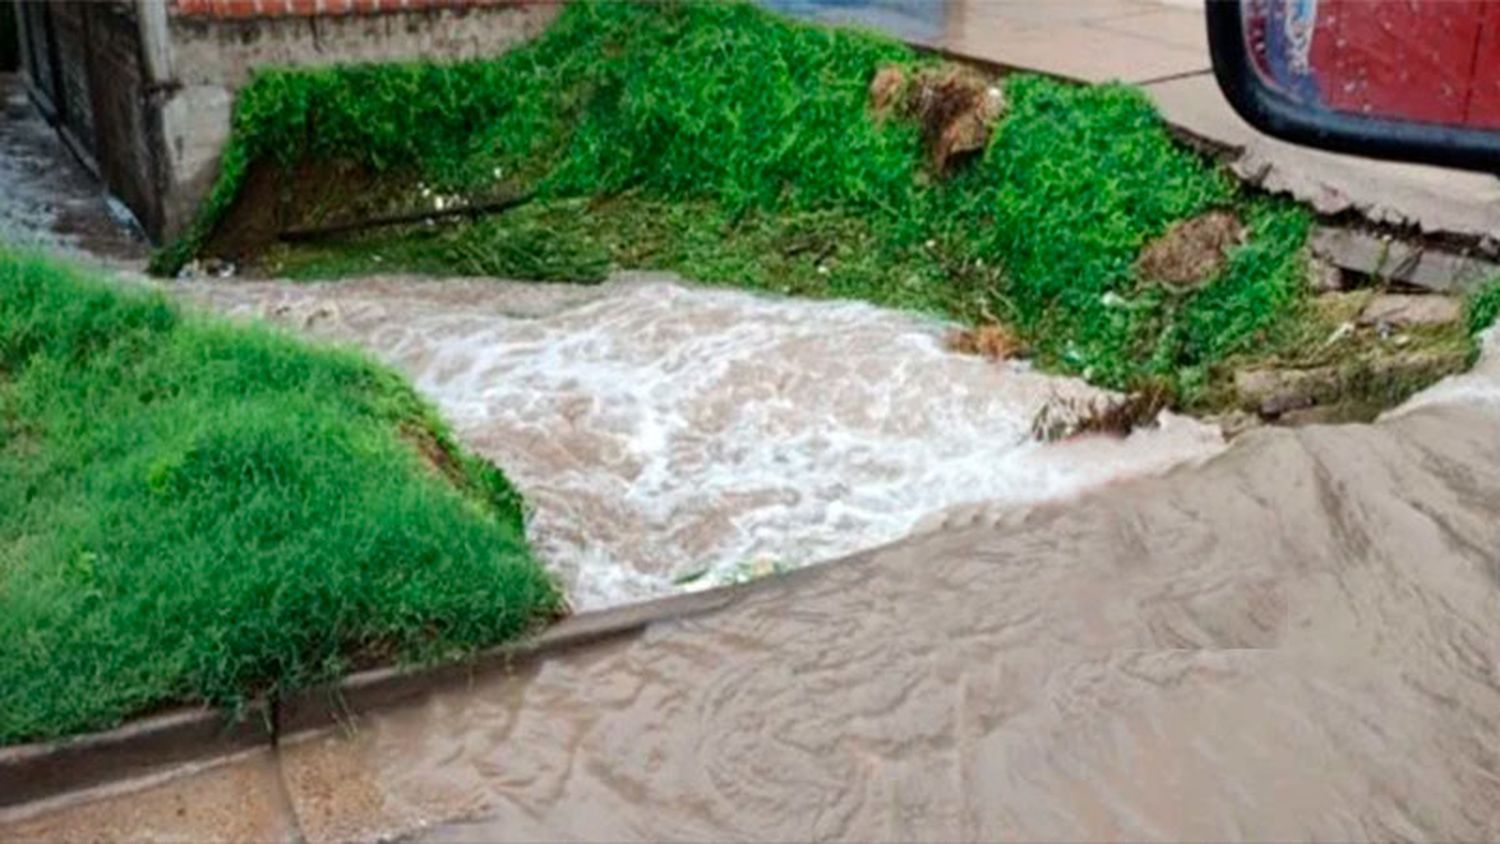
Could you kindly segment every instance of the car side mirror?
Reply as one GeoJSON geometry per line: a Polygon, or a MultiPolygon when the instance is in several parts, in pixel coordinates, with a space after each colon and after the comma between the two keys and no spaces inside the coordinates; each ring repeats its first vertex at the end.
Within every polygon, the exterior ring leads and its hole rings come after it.
{"type": "Polygon", "coordinates": [[[1495,0],[1206,0],[1208,34],[1215,75],[1229,102],[1244,119],[1265,133],[1300,144],[1356,154],[1500,173],[1500,3],[1495,0]]]}

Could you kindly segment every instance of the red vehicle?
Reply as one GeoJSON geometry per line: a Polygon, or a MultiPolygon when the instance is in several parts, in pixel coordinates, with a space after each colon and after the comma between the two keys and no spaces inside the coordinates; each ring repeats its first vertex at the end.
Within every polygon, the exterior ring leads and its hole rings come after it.
{"type": "Polygon", "coordinates": [[[1248,121],[1270,134],[1314,146],[1384,157],[1500,172],[1500,3],[1495,0],[1209,0],[1209,36],[1216,75],[1228,99],[1248,121]]]}

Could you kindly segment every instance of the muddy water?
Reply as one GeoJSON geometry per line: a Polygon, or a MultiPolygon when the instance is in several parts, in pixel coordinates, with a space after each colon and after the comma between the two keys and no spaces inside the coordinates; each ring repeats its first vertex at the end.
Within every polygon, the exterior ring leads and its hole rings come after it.
{"type": "Polygon", "coordinates": [[[362,717],[354,730],[284,739],[269,778],[248,764],[0,827],[7,840],[220,840],[234,837],[225,813],[303,841],[768,840],[1494,840],[1500,837],[1500,338],[1475,373],[1443,383],[1374,425],[1255,430],[1209,461],[1096,490],[1076,502],[954,510],[932,531],[878,551],[747,585],[724,610],[655,624],[641,633],[433,691],[411,706],[362,717]]]}
{"type": "Polygon", "coordinates": [[[353,341],[398,367],[437,405],[465,443],[504,468],[535,509],[527,531],[543,560],[561,576],[576,607],[593,608],[805,565],[899,539],[954,507],[976,502],[1022,504],[1065,497],[1102,483],[1205,457],[1223,447],[1216,430],[1179,417],[1125,440],[1102,437],[1042,446],[1030,434],[1032,419],[1049,400],[1090,400],[1103,395],[1079,383],[943,351],[941,324],[859,304],[773,299],[676,283],[659,276],[634,276],[599,287],[389,279],[337,284],[230,283],[186,288],[220,310],[269,316],[321,336],[353,341]]]}
{"type": "Polygon", "coordinates": [[[1500,831],[1500,357],[1481,372],[1441,387],[1378,425],[1255,431],[1206,464],[1111,487],[1077,502],[984,513],[889,549],[761,584],[726,611],[657,625],[628,640],[550,660],[529,671],[431,695],[422,705],[369,718],[354,737],[323,736],[283,746],[283,773],[303,831],[312,841],[413,833],[422,841],[744,839],[958,840],[1495,839],[1500,831]]]}

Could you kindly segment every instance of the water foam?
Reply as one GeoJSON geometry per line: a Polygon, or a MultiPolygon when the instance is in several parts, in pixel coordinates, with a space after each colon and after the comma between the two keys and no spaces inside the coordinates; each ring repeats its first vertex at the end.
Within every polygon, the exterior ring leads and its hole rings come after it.
{"type": "Polygon", "coordinates": [[[209,298],[248,297],[275,313],[360,343],[408,373],[468,445],[503,467],[534,508],[527,532],[542,558],[561,576],[576,607],[593,608],[733,580],[752,572],[805,565],[893,541],[959,505],[1028,504],[1063,497],[1121,478],[1154,472],[1222,449],[1218,430],[1178,416],[1126,439],[1094,437],[1043,445],[1029,435],[1034,415],[1053,398],[1087,400],[1104,394],[1075,380],[1041,375],[1016,362],[1000,364],[947,352],[942,346],[943,323],[856,303],[780,299],[656,280],[617,281],[555,309],[517,306],[517,298],[547,296],[534,285],[453,283],[355,284],[306,287],[235,285],[209,298]]]}

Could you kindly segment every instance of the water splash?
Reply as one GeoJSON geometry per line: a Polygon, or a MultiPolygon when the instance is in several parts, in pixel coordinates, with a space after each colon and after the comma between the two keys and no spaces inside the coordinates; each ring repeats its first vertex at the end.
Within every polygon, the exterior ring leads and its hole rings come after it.
{"type": "Polygon", "coordinates": [[[656,276],[635,276],[595,288],[495,283],[380,280],[317,286],[261,284],[198,288],[220,307],[269,314],[320,333],[355,341],[407,373],[469,446],[504,468],[534,508],[527,531],[540,556],[561,576],[576,607],[593,608],[800,566],[894,541],[964,504],[1026,504],[1068,496],[1115,479],[1148,473],[1215,453],[1222,445],[1217,430],[1177,416],[1127,439],[1096,437],[1043,446],[1029,435],[1034,416],[1052,398],[1084,400],[1104,395],[1077,381],[1038,374],[1019,363],[995,363],[944,351],[940,339],[947,327],[936,321],[856,303],[783,299],[684,285],[656,276]]]}

